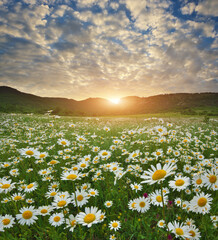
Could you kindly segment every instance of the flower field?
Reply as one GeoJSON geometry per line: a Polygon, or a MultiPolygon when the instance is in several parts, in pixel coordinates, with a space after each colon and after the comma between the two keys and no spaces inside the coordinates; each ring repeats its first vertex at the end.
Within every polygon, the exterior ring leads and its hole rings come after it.
{"type": "Polygon", "coordinates": [[[206,124],[198,119],[193,120],[182,118],[163,119],[159,118],[73,118],[69,117],[1,114],[0,122],[0,239],[4,240],[21,239],[32,239],[57,240],[61,239],[94,240],[116,239],[121,240],[163,240],[167,239],[206,240],[215,239],[217,228],[218,199],[217,192],[218,187],[217,128],[217,121],[213,120],[206,124]]]}

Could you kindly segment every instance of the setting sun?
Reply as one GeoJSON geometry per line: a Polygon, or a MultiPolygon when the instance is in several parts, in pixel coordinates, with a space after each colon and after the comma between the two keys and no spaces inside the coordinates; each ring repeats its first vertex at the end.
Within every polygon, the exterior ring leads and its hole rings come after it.
{"type": "Polygon", "coordinates": [[[117,98],[113,98],[108,100],[114,104],[118,104],[120,101],[121,100],[117,98]]]}

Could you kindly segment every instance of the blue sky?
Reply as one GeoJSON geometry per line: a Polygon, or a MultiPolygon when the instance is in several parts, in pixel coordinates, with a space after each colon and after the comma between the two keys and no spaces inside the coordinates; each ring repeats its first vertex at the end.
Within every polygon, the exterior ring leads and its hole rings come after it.
{"type": "Polygon", "coordinates": [[[64,97],[73,98],[79,100],[92,97],[117,98],[127,96],[148,96],[165,93],[188,92],[213,92],[218,90],[217,53],[218,49],[217,30],[218,1],[210,0],[197,0],[193,1],[185,0],[81,0],[74,1],[67,0],[0,0],[0,84],[14,87],[22,91],[42,96],[64,97]]]}

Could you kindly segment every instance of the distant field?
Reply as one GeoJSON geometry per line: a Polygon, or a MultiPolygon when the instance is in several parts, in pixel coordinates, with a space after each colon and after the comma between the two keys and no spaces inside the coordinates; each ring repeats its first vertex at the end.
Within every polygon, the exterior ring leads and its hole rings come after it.
{"type": "Polygon", "coordinates": [[[22,239],[65,240],[71,239],[82,240],[100,240],[104,239],[133,240],[197,239],[208,240],[215,239],[217,228],[218,196],[216,191],[218,187],[217,160],[217,133],[218,121],[217,117],[191,116],[174,113],[97,117],[63,117],[48,115],[0,114],[0,240],[22,239]]]}

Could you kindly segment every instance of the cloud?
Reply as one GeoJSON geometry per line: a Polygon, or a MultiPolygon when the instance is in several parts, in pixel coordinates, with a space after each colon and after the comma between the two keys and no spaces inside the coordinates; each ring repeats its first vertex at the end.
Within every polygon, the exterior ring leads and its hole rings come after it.
{"type": "Polygon", "coordinates": [[[41,0],[28,2],[1,1],[0,8],[0,84],[15,87],[22,91],[29,92],[42,96],[55,96],[82,99],[90,97],[111,97],[111,93],[119,97],[130,95],[146,96],[160,93],[214,91],[217,80],[216,62],[217,52],[216,23],[213,18],[205,18],[202,13],[200,17],[191,16],[194,9],[200,16],[200,10],[196,10],[203,2],[199,3],[195,8],[193,4],[188,3],[181,8],[182,14],[189,15],[188,19],[176,14],[173,9],[173,1],[144,0],[136,1],[124,0],[117,2],[82,0],[73,2],[66,0],[41,0]]]}
{"type": "Polygon", "coordinates": [[[218,6],[218,1],[212,0],[204,0],[206,1],[199,2],[199,3],[196,7],[196,9],[195,9],[198,14],[201,14],[207,16],[214,16],[214,17],[218,16],[218,10],[217,12],[218,6]]]}

